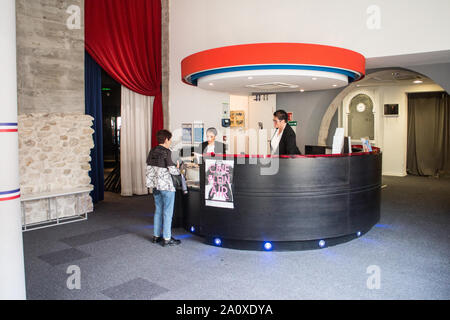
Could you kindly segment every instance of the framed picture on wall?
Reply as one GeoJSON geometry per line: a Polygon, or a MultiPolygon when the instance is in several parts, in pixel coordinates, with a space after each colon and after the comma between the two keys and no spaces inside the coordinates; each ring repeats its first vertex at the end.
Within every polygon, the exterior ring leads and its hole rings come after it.
{"type": "Polygon", "coordinates": [[[202,123],[195,123],[194,121],[194,134],[193,138],[194,140],[194,144],[198,144],[203,142],[204,138],[204,124],[202,123]]]}
{"type": "Polygon", "coordinates": [[[391,116],[398,117],[399,113],[399,105],[397,104],[385,104],[384,107],[384,116],[391,116]]]}
{"type": "Polygon", "coordinates": [[[238,111],[231,111],[230,113],[231,127],[245,127],[245,111],[240,110],[238,111]]]}
{"type": "Polygon", "coordinates": [[[193,142],[193,127],[192,123],[183,123],[182,126],[182,143],[185,144],[192,144],[193,142]]]}

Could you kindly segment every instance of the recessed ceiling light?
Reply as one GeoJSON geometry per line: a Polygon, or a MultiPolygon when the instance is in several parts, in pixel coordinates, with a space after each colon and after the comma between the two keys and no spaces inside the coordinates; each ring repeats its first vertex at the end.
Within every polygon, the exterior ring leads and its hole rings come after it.
{"type": "Polygon", "coordinates": [[[311,79],[314,80],[314,81],[318,79],[314,77],[314,78],[311,79]]]}
{"type": "Polygon", "coordinates": [[[209,83],[209,86],[213,86],[214,84],[213,83],[209,83]]]}
{"type": "Polygon", "coordinates": [[[249,75],[248,80],[252,80],[253,78],[254,77],[250,76],[249,75]]]}
{"type": "Polygon", "coordinates": [[[334,84],[331,86],[336,87],[337,87],[337,84],[334,84]]]}
{"type": "Polygon", "coordinates": [[[304,92],[305,90],[304,89],[300,89],[300,92],[304,92]]]}
{"type": "Polygon", "coordinates": [[[421,80],[416,80],[414,81],[413,82],[413,83],[418,84],[420,84],[424,82],[421,80]]]}

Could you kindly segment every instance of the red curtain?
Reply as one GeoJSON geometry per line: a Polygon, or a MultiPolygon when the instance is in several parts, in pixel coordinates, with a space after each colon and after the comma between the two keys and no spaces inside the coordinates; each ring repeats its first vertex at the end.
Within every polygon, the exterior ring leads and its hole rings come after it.
{"type": "Polygon", "coordinates": [[[152,131],[152,146],[156,146],[156,132],[163,129],[163,119],[161,85],[161,0],[85,0],[85,46],[87,51],[104,70],[118,82],[131,90],[140,94],[155,97],[153,108],[152,131]]]}

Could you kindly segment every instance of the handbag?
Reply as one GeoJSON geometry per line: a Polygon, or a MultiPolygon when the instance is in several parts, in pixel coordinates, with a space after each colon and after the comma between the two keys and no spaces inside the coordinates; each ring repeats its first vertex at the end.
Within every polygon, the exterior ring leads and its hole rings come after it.
{"type": "Polygon", "coordinates": [[[180,175],[172,175],[170,172],[169,168],[166,166],[167,169],[172,179],[173,185],[176,190],[181,190],[182,188],[182,176],[180,172],[180,175]]]}
{"type": "MultiPolygon", "coordinates": [[[[166,167],[168,171],[171,176],[174,188],[177,190],[182,190],[183,194],[187,194],[188,192],[185,176],[181,173],[181,171],[179,175],[172,175],[168,167],[166,167]]],[[[180,168],[181,170],[181,165],[180,164],[180,168]]]]}
{"type": "Polygon", "coordinates": [[[173,175],[169,173],[171,176],[174,187],[177,190],[182,190],[183,194],[188,194],[188,190],[185,177],[184,176],[181,172],[180,175],[173,175]]]}
{"type": "Polygon", "coordinates": [[[173,184],[175,189],[177,190],[181,190],[182,188],[182,177],[181,173],[180,175],[173,175],[171,174],[173,184]]]}

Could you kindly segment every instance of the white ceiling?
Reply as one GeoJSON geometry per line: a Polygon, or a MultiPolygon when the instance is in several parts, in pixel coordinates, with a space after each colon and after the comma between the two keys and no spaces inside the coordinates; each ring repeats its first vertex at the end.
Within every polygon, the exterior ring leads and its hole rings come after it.
{"type": "Polygon", "coordinates": [[[369,58],[366,59],[366,69],[384,68],[389,67],[406,67],[411,66],[433,64],[446,63],[450,63],[450,50],[443,50],[445,51],[440,51],[420,53],[400,55],[383,57],[369,58]]]}
{"type": "Polygon", "coordinates": [[[279,70],[259,70],[241,71],[221,73],[207,76],[200,78],[197,85],[202,89],[226,92],[235,94],[266,93],[293,92],[323,90],[348,86],[348,80],[347,76],[341,74],[329,72],[306,70],[293,70],[281,69],[279,70]]]}
{"type": "Polygon", "coordinates": [[[432,80],[426,77],[415,72],[410,71],[401,69],[390,69],[388,70],[376,72],[368,75],[362,80],[356,83],[358,87],[366,87],[390,85],[415,85],[414,81],[419,80],[423,82],[418,84],[435,84],[432,80]]]}

